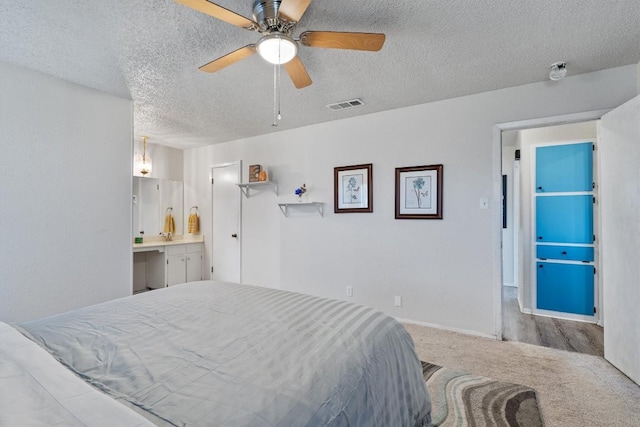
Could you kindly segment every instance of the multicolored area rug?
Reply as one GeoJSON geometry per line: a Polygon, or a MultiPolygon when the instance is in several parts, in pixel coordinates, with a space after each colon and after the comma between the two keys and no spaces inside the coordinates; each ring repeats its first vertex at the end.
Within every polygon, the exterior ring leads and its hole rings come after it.
{"type": "Polygon", "coordinates": [[[506,426],[513,427],[539,427],[544,425],[537,401],[535,390],[521,385],[508,383],[449,369],[422,361],[424,377],[432,400],[432,418],[434,426],[453,426],[460,427],[467,426],[482,427],[506,426]]]}

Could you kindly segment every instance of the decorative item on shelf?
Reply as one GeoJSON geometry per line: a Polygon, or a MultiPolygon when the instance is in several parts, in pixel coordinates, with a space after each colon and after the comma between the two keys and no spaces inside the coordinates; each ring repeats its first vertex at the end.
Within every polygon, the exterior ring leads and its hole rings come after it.
{"type": "Polygon", "coordinates": [[[259,180],[259,176],[262,170],[261,165],[255,164],[257,165],[250,165],[249,168],[249,182],[258,182],[259,180]]]}
{"type": "Polygon", "coordinates": [[[199,222],[198,207],[196,206],[192,206],[190,212],[190,214],[188,220],[188,233],[191,234],[195,234],[199,233],[199,222]]]}
{"type": "Polygon", "coordinates": [[[294,193],[295,193],[296,196],[298,196],[298,201],[301,202],[302,200],[303,195],[305,194],[307,190],[306,187],[306,183],[305,185],[304,182],[302,186],[297,188],[294,193]]]}
{"type": "Polygon", "coordinates": [[[136,236],[134,239],[134,243],[137,244],[141,244],[143,243],[143,239],[144,231],[140,231],[139,234],[139,236],[136,236]]]}
{"type": "Polygon", "coordinates": [[[268,175],[266,170],[261,170],[258,177],[258,181],[263,182],[267,181],[268,179],[268,175]]]}

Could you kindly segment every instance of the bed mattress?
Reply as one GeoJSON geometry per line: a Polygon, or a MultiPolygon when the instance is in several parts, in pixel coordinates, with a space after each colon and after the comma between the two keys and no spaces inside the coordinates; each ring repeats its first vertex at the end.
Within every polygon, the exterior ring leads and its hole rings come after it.
{"type": "Polygon", "coordinates": [[[87,384],[55,360],[51,355],[7,324],[0,322],[0,426],[17,426],[42,427],[59,426],[70,427],[93,426],[103,427],[124,426],[137,427],[154,426],[151,422],[87,384]]]}
{"type": "Polygon", "coordinates": [[[409,334],[396,320],[375,309],[342,301],[260,287],[204,280],[153,291],[22,324],[18,328],[79,376],[105,393],[136,407],[151,420],[161,420],[171,425],[256,426],[430,426],[430,404],[419,361],[409,334]]]}

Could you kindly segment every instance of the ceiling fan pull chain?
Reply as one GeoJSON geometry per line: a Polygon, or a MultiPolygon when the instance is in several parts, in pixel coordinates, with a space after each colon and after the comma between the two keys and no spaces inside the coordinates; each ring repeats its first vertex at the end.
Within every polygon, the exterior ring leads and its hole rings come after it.
{"type": "Polygon", "coordinates": [[[272,127],[274,127],[278,126],[277,119],[277,68],[276,70],[277,65],[274,64],[273,81],[274,98],[273,99],[273,118],[272,127]]]}
{"type": "Polygon", "coordinates": [[[281,64],[277,64],[277,76],[278,80],[277,89],[277,116],[278,124],[281,120],[281,84],[282,86],[281,79],[281,64]]]}
{"type": "MultiPolygon", "coordinates": [[[[281,75],[281,68],[280,64],[274,64],[274,119],[272,125],[273,127],[277,127],[281,119],[280,100],[281,75]]],[[[277,53],[280,54],[280,51],[277,53]]]]}

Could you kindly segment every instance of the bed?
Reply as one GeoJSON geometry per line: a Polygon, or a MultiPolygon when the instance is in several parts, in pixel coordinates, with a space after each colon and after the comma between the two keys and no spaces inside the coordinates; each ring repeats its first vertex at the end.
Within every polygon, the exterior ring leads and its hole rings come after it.
{"type": "MultiPolygon", "coordinates": [[[[105,404],[101,415],[87,421],[74,414],[87,412],[87,408],[72,410],[52,407],[56,414],[68,411],[78,423],[70,424],[63,421],[58,425],[83,425],[269,426],[430,426],[430,403],[420,365],[411,337],[396,320],[372,308],[340,301],[260,287],[213,281],[201,281],[152,291],[13,326],[2,325],[0,337],[26,341],[12,348],[33,346],[52,363],[77,380],[92,393],[89,408],[103,405],[91,399],[106,399],[113,408],[105,404]],[[124,417],[125,422],[114,422],[115,417],[124,417]]],[[[8,393],[0,391],[0,423],[4,426],[11,415],[18,421],[30,412],[24,408],[14,408],[8,393]]],[[[38,380],[29,386],[42,387],[42,381],[38,380]]],[[[19,373],[13,379],[18,384],[23,377],[19,373]]],[[[1,357],[20,358],[0,352],[1,357]]],[[[19,361],[14,364],[25,369],[25,363],[19,361]]],[[[27,392],[28,397],[40,394],[27,392]]],[[[41,395],[51,395],[51,389],[41,395]]]]}

